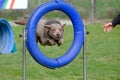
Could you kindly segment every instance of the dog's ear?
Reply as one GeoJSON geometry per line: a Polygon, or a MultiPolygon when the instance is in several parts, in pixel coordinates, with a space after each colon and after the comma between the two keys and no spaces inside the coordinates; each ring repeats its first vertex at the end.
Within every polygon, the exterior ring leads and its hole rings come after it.
{"type": "Polygon", "coordinates": [[[66,23],[62,25],[62,29],[64,30],[64,28],[66,25],[66,23]]]}
{"type": "Polygon", "coordinates": [[[50,25],[44,25],[44,31],[47,32],[50,30],[50,25]]]}
{"type": "Polygon", "coordinates": [[[50,25],[44,25],[45,30],[46,29],[50,29],[50,25]]]}

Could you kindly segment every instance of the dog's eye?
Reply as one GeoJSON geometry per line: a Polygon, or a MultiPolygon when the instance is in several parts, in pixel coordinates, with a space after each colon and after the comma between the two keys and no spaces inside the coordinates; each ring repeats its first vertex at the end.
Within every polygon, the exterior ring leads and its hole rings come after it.
{"type": "Polygon", "coordinates": [[[57,29],[52,29],[53,32],[57,31],[55,30],[57,29]]]}
{"type": "Polygon", "coordinates": [[[64,30],[60,29],[58,30],[62,31],[64,30]]]}

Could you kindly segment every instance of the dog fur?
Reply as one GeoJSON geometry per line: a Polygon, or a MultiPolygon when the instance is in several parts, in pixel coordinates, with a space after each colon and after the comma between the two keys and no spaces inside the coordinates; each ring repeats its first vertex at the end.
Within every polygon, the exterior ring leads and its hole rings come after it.
{"type": "Polygon", "coordinates": [[[48,45],[49,46],[53,46],[57,44],[59,46],[63,44],[63,40],[64,26],[67,24],[63,24],[63,26],[59,21],[55,20],[49,20],[47,21],[39,21],[38,26],[37,24],[37,28],[36,33],[37,39],[36,39],[38,43],[38,40],[40,44],[44,46],[48,45]]]}

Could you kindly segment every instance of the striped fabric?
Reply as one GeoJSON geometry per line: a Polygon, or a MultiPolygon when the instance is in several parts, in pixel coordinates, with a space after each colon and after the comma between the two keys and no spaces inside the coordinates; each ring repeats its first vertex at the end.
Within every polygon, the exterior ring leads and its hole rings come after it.
{"type": "Polygon", "coordinates": [[[28,0],[0,0],[0,9],[27,9],[28,4],[28,0]]]}

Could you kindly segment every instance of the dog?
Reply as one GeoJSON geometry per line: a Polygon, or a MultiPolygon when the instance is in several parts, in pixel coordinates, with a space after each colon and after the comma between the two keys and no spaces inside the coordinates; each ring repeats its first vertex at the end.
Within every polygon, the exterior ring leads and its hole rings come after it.
{"type": "MultiPolygon", "coordinates": [[[[36,40],[37,44],[39,42],[41,45],[46,46],[46,45],[49,46],[53,46],[57,44],[59,46],[63,44],[64,31],[64,27],[67,25],[65,24],[62,25],[58,20],[51,20],[43,21],[45,20],[40,20],[38,23],[36,31],[36,40]]],[[[23,20],[19,20],[21,21],[17,21],[14,23],[21,25],[26,25],[27,23],[27,21],[23,20]]]]}
{"type": "Polygon", "coordinates": [[[49,21],[41,22],[41,20],[38,24],[36,32],[37,39],[36,39],[38,43],[38,40],[40,44],[44,46],[48,45],[49,46],[53,46],[57,44],[59,46],[63,44],[63,37],[64,33],[63,35],[64,31],[64,28],[66,24],[63,24],[63,25],[57,20],[47,20],[49,21]]]}

